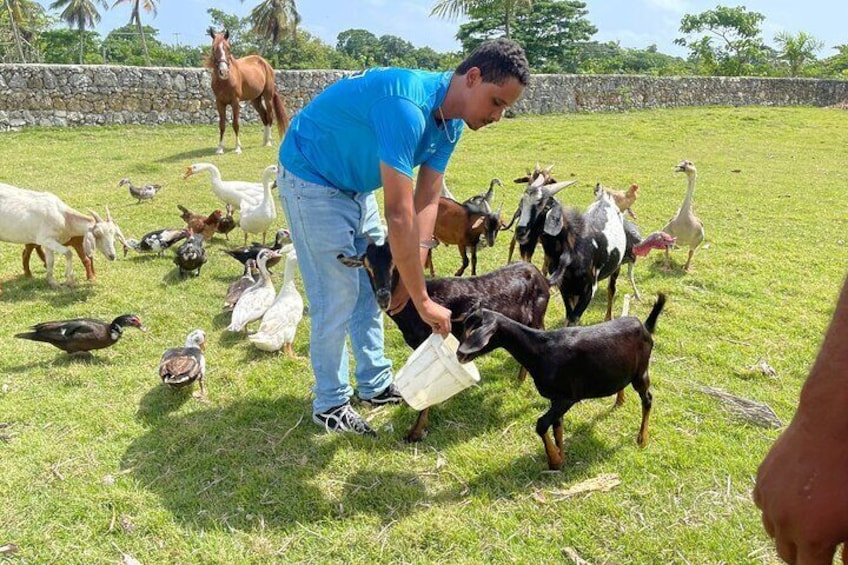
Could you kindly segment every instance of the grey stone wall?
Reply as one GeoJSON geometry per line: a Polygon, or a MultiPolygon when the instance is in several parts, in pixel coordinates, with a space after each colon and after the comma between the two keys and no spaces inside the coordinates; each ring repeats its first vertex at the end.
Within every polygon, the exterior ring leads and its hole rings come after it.
{"type": "MultiPolygon", "coordinates": [[[[32,126],[66,126],[116,124],[193,124],[218,123],[208,69],[152,68],[108,66],[48,65],[5,65],[0,65],[0,132],[32,126]]],[[[512,110],[513,114],[595,111],[616,111],[647,108],[712,105],[763,105],[774,106],[797,105],[825,106],[848,103],[848,81],[832,80],[720,77],[654,77],[622,75],[534,75],[525,95],[512,110]]],[[[296,112],[325,87],[345,75],[347,71],[276,71],[276,82],[290,113],[296,112]]],[[[250,122],[259,119],[248,103],[243,108],[243,119],[250,122]]]]}

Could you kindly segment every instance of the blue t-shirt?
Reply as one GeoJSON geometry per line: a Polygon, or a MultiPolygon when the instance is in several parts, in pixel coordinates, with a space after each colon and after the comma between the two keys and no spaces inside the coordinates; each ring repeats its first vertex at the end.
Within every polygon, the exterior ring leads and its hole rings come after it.
{"type": "Polygon", "coordinates": [[[398,68],[374,68],[345,77],[327,88],[294,117],[279,150],[279,161],[287,169],[304,180],[344,190],[369,192],[381,187],[380,161],[412,179],[414,167],[424,164],[443,173],[463,129],[462,119],[446,120],[445,124],[438,123],[432,114],[443,103],[453,72],[440,73],[398,68]]]}

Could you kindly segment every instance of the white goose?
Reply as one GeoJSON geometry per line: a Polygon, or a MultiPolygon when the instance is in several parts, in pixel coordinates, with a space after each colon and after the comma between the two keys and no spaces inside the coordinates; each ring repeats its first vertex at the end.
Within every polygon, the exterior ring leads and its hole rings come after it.
{"type": "MultiPolygon", "coordinates": [[[[683,201],[675,216],[671,218],[662,231],[677,239],[675,245],[680,247],[689,246],[688,257],[683,269],[688,273],[694,252],[702,242],[705,236],[703,222],[693,213],[693,202],[697,169],[691,161],[685,160],[675,167],[675,172],[682,172],[686,174],[688,181],[687,191],[683,201]]],[[[670,269],[669,247],[666,247],[664,269],[670,269]]]]}
{"type": "Polygon", "coordinates": [[[227,330],[233,332],[243,331],[249,323],[260,319],[273,302],[276,294],[267,266],[268,259],[282,256],[272,249],[262,249],[257,256],[257,264],[260,274],[256,282],[250,287],[244,291],[233,309],[231,322],[227,330]]]}
{"type": "Polygon", "coordinates": [[[246,199],[252,201],[261,201],[263,194],[263,188],[262,183],[232,180],[228,181],[223,181],[220,171],[214,164],[208,163],[195,163],[188,167],[182,178],[186,179],[200,172],[206,171],[210,172],[212,189],[215,194],[223,203],[232,205],[235,209],[239,209],[242,201],[246,199]]]}
{"type": "Polygon", "coordinates": [[[303,317],[304,303],[302,297],[295,286],[294,277],[297,261],[296,251],[292,250],[288,253],[285,267],[284,280],[277,297],[262,317],[262,321],[258,331],[247,337],[258,349],[265,351],[278,351],[284,346],[289,357],[295,357],[292,347],[297,327],[303,317]]]}
{"type": "Polygon", "coordinates": [[[262,244],[265,244],[267,233],[277,216],[275,200],[271,192],[271,185],[277,174],[277,165],[270,165],[263,170],[262,178],[263,194],[260,201],[255,201],[248,198],[243,199],[240,206],[241,210],[239,224],[244,233],[244,245],[247,245],[248,234],[262,234],[262,244]]]}

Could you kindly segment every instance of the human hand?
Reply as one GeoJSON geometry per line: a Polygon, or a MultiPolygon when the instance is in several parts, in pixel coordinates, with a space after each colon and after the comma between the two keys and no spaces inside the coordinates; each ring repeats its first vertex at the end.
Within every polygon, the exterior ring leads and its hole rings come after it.
{"type": "MultiPolygon", "coordinates": [[[[788,563],[803,565],[831,565],[837,544],[848,541],[848,437],[813,421],[803,414],[799,413],[771,448],[759,468],[753,494],[754,501],[761,510],[764,528],[775,541],[779,556],[788,563]]],[[[842,562],[848,565],[848,553],[843,546],[842,562]]]]}
{"type": "Polygon", "coordinates": [[[432,300],[428,299],[422,305],[419,314],[424,322],[428,324],[432,329],[433,333],[437,333],[443,336],[447,336],[451,330],[451,311],[432,300]]]}

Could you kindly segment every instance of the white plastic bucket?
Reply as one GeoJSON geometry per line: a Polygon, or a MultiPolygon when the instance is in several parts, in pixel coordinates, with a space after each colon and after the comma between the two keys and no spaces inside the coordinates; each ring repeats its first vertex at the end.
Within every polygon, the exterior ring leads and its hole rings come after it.
{"type": "Polygon", "coordinates": [[[460,364],[456,356],[456,351],[459,345],[458,341],[451,333],[445,338],[434,333],[413,352],[403,367],[396,373],[395,384],[406,402],[414,409],[419,410],[442,402],[463,390],[479,382],[480,378],[479,372],[473,362],[460,364]]]}

